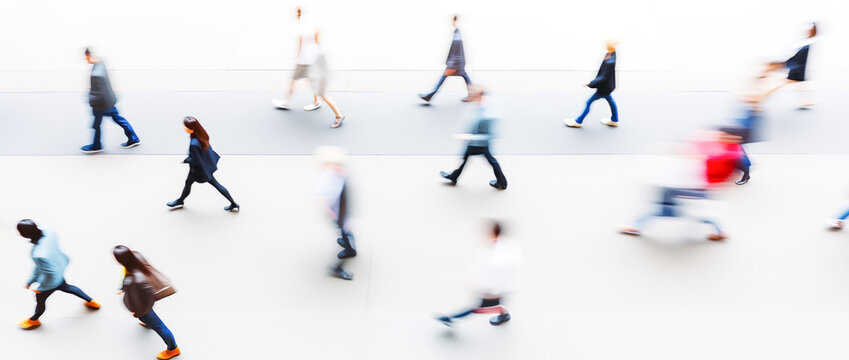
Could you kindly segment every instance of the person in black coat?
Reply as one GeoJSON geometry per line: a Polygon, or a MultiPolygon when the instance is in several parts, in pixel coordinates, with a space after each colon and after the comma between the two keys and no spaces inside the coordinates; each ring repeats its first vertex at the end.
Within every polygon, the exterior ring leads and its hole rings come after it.
{"type": "Polygon", "coordinates": [[[106,68],[102,61],[92,55],[89,49],[85,49],[85,54],[87,62],[92,65],[91,80],[91,86],[89,96],[89,102],[93,112],[94,120],[92,127],[95,130],[92,144],[83,146],[81,150],[87,153],[94,153],[102,151],[101,134],[101,124],[104,116],[110,116],[116,124],[122,128],[127,138],[127,142],[121,144],[121,147],[126,149],[138,146],[141,142],[129,122],[119,114],[115,106],[117,102],[117,98],[111,86],[106,68]]]}
{"type": "Polygon", "coordinates": [[[220,157],[211,147],[209,143],[209,136],[196,118],[190,116],[186,116],[183,121],[186,130],[190,135],[191,139],[189,151],[189,156],[182,162],[190,165],[190,171],[186,180],[184,188],[180,198],[166,204],[171,208],[179,208],[183,207],[185,198],[190,194],[192,184],[196,182],[202,183],[207,182],[216,188],[231,204],[224,208],[226,211],[239,212],[239,206],[233,199],[227,189],[223,186],[213,177],[213,173],[217,170],[217,163],[220,157]]]}
{"type": "MultiPolygon", "coordinates": [[[[813,22],[807,32],[807,38],[803,46],[799,48],[795,54],[789,59],[783,62],[772,62],[767,64],[762,77],[765,77],[767,73],[778,70],[787,69],[788,73],[787,79],[761,96],[757,101],[763,101],[774,92],[783,87],[789,84],[794,84],[806,82],[806,67],[810,46],[813,39],[817,34],[817,26],[813,22]]],[[[816,102],[808,98],[804,100],[803,104],[798,108],[801,110],[807,110],[816,102]]],[[[801,87],[803,96],[807,96],[807,88],[801,87]]]]}
{"type": "Polygon", "coordinates": [[[596,92],[587,100],[585,109],[581,115],[576,119],[568,118],[564,120],[565,124],[569,127],[580,128],[584,119],[590,111],[591,104],[597,100],[604,99],[609,103],[611,111],[611,117],[601,119],[601,123],[612,127],[618,127],[618,111],[617,106],[611,95],[615,88],[615,70],[616,60],[615,43],[608,41],[607,46],[608,51],[606,54],[595,79],[584,86],[591,88],[595,88],[596,92]]]}
{"type": "MultiPolygon", "coordinates": [[[[468,75],[465,71],[465,57],[462,39],[460,31],[457,27],[457,16],[455,15],[452,22],[453,32],[453,37],[446,63],[446,69],[437,84],[430,92],[419,94],[419,97],[428,103],[436,93],[448,76],[462,76],[468,88],[472,84],[468,75]]],[[[468,96],[461,100],[466,103],[472,99],[468,96]]]]}

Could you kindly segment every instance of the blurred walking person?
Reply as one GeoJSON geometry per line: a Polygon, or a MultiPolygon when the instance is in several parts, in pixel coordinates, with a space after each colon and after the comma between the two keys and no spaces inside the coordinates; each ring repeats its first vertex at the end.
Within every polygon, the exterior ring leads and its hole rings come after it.
{"type": "Polygon", "coordinates": [[[505,190],[507,187],[507,181],[498,162],[493,156],[490,151],[490,140],[493,139],[493,124],[500,115],[494,105],[489,104],[489,99],[485,94],[483,88],[476,86],[471,86],[469,90],[469,100],[477,105],[474,110],[474,123],[469,133],[455,135],[459,139],[468,141],[461,165],[457,169],[450,173],[441,170],[440,175],[444,178],[450,180],[450,185],[456,185],[457,181],[463,170],[470,156],[481,155],[485,157],[492,167],[496,180],[490,181],[490,186],[500,190],[505,190]]]}
{"type": "Polygon", "coordinates": [[[806,81],[806,69],[810,47],[814,40],[814,38],[817,34],[817,28],[816,23],[811,23],[810,27],[806,32],[807,37],[804,41],[802,45],[792,57],[785,61],[781,62],[772,62],[767,64],[763,74],[764,78],[770,72],[787,69],[788,73],[787,79],[765,93],[760,97],[759,101],[762,101],[779,89],[790,84],[799,84],[799,89],[804,98],[802,104],[798,109],[803,110],[809,109],[816,103],[810,96],[806,81]]]}
{"type": "Polygon", "coordinates": [[[117,98],[111,86],[106,67],[102,61],[91,53],[90,49],[85,49],[85,56],[88,63],[92,65],[91,78],[91,86],[89,96],[89,102],[93,112],[94,120],[92,127],[94,130],[94,135],[92,143],[81,148],[82,152],[93,153],[101,152],[103,148],[101,141],[101,124],[104,116],[110,116],[116,124],[122,128],[127,138],[127,142],[121,144],[121,148],[128,149],[140,145],[141,142],[130,124],[127,120],[120,115],[116,107],[117,98]]]}
{"type": "Polygon", "coordinates": [[[419,97],[424,101],[429,102],[439,89],[448,76],[459,76],[463,78],[469,90],[469,95],[461,100],[464,102],[472,101],[470,87],[472,84],[470,79],[465,70],[465,57],[463,43],[460,31],[457,25],[458,16],[454,15],[452,22],[453,36],[446,63],[446,69],[434,88],[430,92],[419,94],[419,97]]]}
{"type": "Polygon", "coordinates": [[[35,264],[32,274],[24,286],[35,293],[36,301],[36,307],[33,315],[19,324],[22,329],[29,330],[39,327],[41,323],[39,319],[46,310],[46,301],[57,290],[74,295],[84,300],[84,306],[92,310],[98,310],[101,306],[79,288],[67,283],[64,274],[70,260],[60,249],[57,237],[51,230],[39,228],[31,219],[25,219],[18,222],[17,229],[21,236],[30,240],[33,245],[30,256],[35,264]]]}
{"type": "Polygon", "coordinates": [[[477,283],[480,300],[479,305],[471,307],[453,315],[438,316],[437,320],[448,326],[454,326],[454,320],[473,314],[498,314],[489,320],[491,325],[496,326],[503,324],[511,319],[510,313],[502,304],[503,297],[517,289],[519,276],[519,270],[522,260],[521,249],[518,242],[514,240],[507,240],[502,238],[502,232],[501,223],[493,222],[489,236],[490,242],[487,247],[478,257],[475,269],[474,279],[477,283]]]}
{"type": "Polygon", "coordinates": [[[217,164],[220,157],[211,147],[209,141],[209,136],[197,119],[191,116],[186,116],[183,120],[183,124],[186,132],[190,134],[190,139],[189,156],[182,163],[189,164],[190,168],[182,193],[178,199],[166,204],[169,208],[182,208],[185,200],[191,192],[192,183],[205,183],[207,182],[218,190],[230,203],[224,210],[234,212],[239,212],[240,206],[233,199],[228,190],[215,179],[213,174],[217,169],[217,164]]]}
{"type": "Polygon", "coordinates": [[[159,317],[153,309],[154,304],[157,299],[157,289],[152,285],[158,277],[158,273],[138,254],[133,252],[124,245],[118,245],[113,250],[113,255],[118,263],[124,267],[125,274],[119,294],[124,294],[123,302],[133,317],[137,318],[143,325],[155,331],[166,344],[167,348],[156,355],[156,359],[170,359],[182,354],[172,333],[159,317]]]}
{"type": "Polygon", "coordinates": [[[611,114],[611,118],[603,118],[600,120],[602,124],[612,127],[617,127],[619,119],[617,106],[611,94],[615,89],[616,85],[615,80],[616,52],[616,43],[611,41],[607,43],[607,51],[598,71],[596,78],[584,86],[596,89],[596,92],[587,100],[585,108],[581,115],[576,119],[568,118],[564,119],[565,125],[569,127],[580,128],[585,118],[588,114],[592,103],[600,99],[606,100],[610,106],[611,114]]]}
{"type": "Polygon", "coordinates": [[[323,167],[316,189],[317,195],[325,212],[338,228],[341,236],[337,239],[337,244],[343,248],[337,255],[338,261],[331,268],[331,273],[335,276],[345,280],[352,280],[354,275],[343,268],[347,259],[355,257],[357,253],[355,247],[354,236],[351,230],[349,207],[349,196],[348,175],[344,165],[345,150],[334,147],[324,146],[317,149],[316,154],[323,167]]]}

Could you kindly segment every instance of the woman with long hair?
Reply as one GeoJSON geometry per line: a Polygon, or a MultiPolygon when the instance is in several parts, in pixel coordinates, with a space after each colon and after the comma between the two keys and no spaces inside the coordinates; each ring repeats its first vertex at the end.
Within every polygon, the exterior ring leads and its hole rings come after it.
{"type": "Polygon", "coordinates": [[[124,294],[123,302],[132,315],[147,327],[155,331],[167,345],[167,349],[157,354],[157,359],[170,359],[181,354],[172,333],[153,310],[153,306],[155,302],[154,290],[149,281],[153,276],[151,270],[130,249],[123,245],[114,246],[113,254],[118,263],[124,267],[125,274],[122,286],[119,292],[124,294]]]}
{"type": "Polygon", "coordinates": [[[217,163],[220,157],[211,147],[209,143],[209,136],[197,119],[191,116],[186,116],[183,120],[186,132],[190,134],[190,141],[189,156],[182,162],[190,165],[190,170],[181,195],[177,200],[167,203],[167,206],[171,208],[182,208],[186,197],[190,194],[192,184],[196,182],[201,183],[207,182],[216,188],[231,204],[224,208],[227,211],[238,212],[240,207],[233,199],[227,189],[223,186],[213,177],[213,173],[217,170],[217,163]]]}

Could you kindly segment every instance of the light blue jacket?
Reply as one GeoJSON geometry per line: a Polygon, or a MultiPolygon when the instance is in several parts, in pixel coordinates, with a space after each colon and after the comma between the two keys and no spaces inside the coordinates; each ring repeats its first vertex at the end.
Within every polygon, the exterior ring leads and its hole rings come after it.
{"type": "Polygon", "coordinates": [[[31,252],[31,256],[35,264],[32,275],[26,284],[29,286],[36,282],[40,284],[38,291],[52,290],[60,286],[64,281],[64,273],[70,259],[60,250],[56,235],[51,230],[41,229],[43,235],[33,247],[31,252]]]}
{"type": "Polygon", "coordinates": [[[473,112],[474,124],[472,127],[470,132],[471,136],[468,143],[469,146],[484,147],[488,147],[490,140],[494,138],[494,134],[493,129],[495,121],[500,117],[500,111],[498,107],[494,105],[483,104],[478,106],[473,112]]]}

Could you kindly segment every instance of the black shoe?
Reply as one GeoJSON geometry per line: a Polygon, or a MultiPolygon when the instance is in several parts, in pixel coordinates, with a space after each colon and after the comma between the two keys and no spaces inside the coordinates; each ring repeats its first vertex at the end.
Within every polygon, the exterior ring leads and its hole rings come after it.
{"type": "Polygon", "coordinates": [[[82,147],[81,146],[81,150],[86,153],[95,153],[102,152],[102,147],[96,147],[93,145],[87,145],[82,147]]]}
{"type": "Polygon", "coordinates": [[[425,94],[423,93],[418,95],[421,99],[427,102],[430,102],[431,98],[432,98],[433,94],[425,94]]]}
{"type": "Polygon", "coordinates": [[[511,318],[510,314],[509,313],[505,313],[494,317],[490,319],[490,324],[494,326],[498,326],[510,320],[511,318]]]}
{"type": "Polygon", "coordinates": [[[344,270],[341,266],[336,266],[330,269],[330,270],[333,275],[344,280],[352,280],[353,278],[353,274],[344,270]]]}
{"type": "Polygon", "coordinates": [[[442,177],[451,181],[451,185],[456,185],[457,181],[457,179],[451,176],[452,175],[444,171],[440,171],[440,174],[442,177]]]}
{"type": "Polygon", "coordinates": [[[446,316],[439,316],[441,317],[437,317],[436,320],[449,327],[453,327],[454,325],[453,321],[450,317],[446,316]]]}
{"type": "Polygon", "coordinates": [[[176,209],[182,208],[184,204],[183,205],[183,201],[179,200],[175,200],[166,204],[169,208],[176,209]]]}
{"type": "Polygon", "coordinates": [[[500,184],[497,180],[493,180],[488,184],[493,187],[500,190],[506,190],[507,186],[506,184],[500,184]]]}
{"type": "Polygon", "coordinates": [[[750,178],[747,175],[734,183],[738,185],[743,185],[747,183],[748,182],[750,178]]]}
{"type": "Polygon", "coordinates": [[[130,141],[120,144],[121,148],[126,149],[132,148],[137,146],[141,144],[140,140],[135,140],[137,141],[130,141]]]}
{"type": "Polygon", "coordinates": [[[224,208],[225,211],[234,212],[239,212],[240,208],[240,207],[238,204],[234,203],[224,208]]]}
{"type": "Polygon", "coordinates": [[[357,251],[352,248],[346,248],[338,253],[337,256],[340,259],[344,259],[354,257],[357,255],[357,251]]]}

